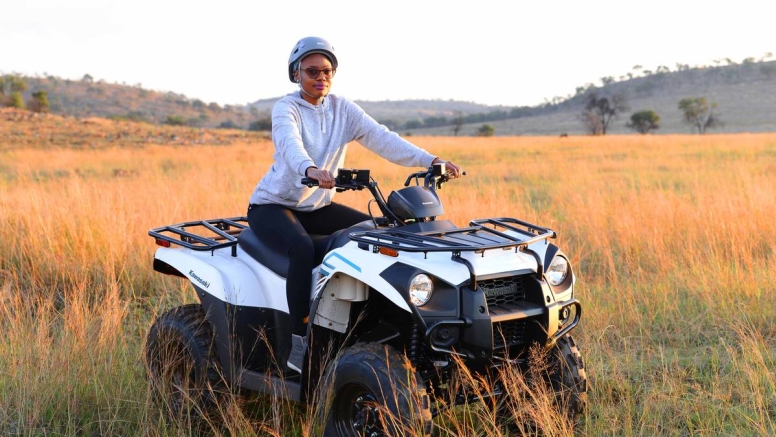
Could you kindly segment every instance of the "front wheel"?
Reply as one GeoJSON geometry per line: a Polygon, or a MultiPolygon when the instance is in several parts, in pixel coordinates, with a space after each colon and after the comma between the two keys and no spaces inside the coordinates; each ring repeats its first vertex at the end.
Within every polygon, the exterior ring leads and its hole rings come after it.
{"type": "Polygon", "coordinates": [[[559,339],[552,351],[552,369],[549,375],[549,379],[556,396],[556,401],[561,411],[565,413],[570,420],[577,421],[584,412],[587,404],[587,376],[583,360],[576,343],[571,335],[565,335],[559,339]]]}
{"type": "MultiPolygon", "coordinates": [[[[569,334],[559,338],[551,349],[546,351],[536,349],[538,353],[527,360],[527,367],[520,369],[507,369],[501,371],[499,384],[504,393],[497,406],[496,413],[499,421],[507,426],[510,432],[534,434],[546,426],[547,416],[542,413],[544,407],[552,404],[559,415],[566,418],[564,422],[569,428],[559,428],[567,431],[572,430],[583,414],[587,404],[587,392],[588,388],[586,372],[582,357],[574,340],[569,334]]],[[[551,420],[549,426],[554,427],[559,426],[558,422],[551,420]]]]}
{"type": "Polygon", "coordinates": [[[325,414],[325,435],[346,437],[415,435],[430,436],[433,424],[430,408],[430,402],[425,385],[407,359],[390,346],[373,343],[359,343],[343,351],[327,366],[324,379],[325,383],[323,395],[333,398],[325,414]]]}

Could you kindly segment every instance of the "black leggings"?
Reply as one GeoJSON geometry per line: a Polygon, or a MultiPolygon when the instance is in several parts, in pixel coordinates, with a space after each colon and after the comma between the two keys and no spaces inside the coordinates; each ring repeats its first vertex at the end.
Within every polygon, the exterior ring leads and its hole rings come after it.
{"type": "Polygon", "coordinates": [[[251,205],[248,211],[248,220],[251,230],[262,240],[288,254],[289,266],[286,282],[286,291],[291,322],[292,333],[299,335],[306,335],[305,319],[308,317],[312,283],[312,270],[314,266],[314,247],[310,234],[331,234],[340,229],[344,229],[362,221],[370,219],[369,215],[343,205],[333,203],[322,208],[307,212],[296,211],[277,204],[251,205]]]}

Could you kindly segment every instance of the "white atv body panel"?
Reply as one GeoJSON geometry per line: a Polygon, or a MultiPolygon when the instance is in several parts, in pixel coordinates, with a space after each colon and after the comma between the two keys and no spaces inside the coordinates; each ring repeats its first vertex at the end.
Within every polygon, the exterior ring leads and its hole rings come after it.
{"type": "MultiPolygon", "coordinates": [[[[438,278],[442,278],[447,282],[453,285],[461,284],[470,278],[470,273],[466,265],[451,261],[451,252],[430,252],[426,254],[415,252],[400,252],[398,257],[387,256],[358,248],[356,243],[352,242],[327,254],[320,268],[321,279],[316,288],[315,297],[321,293],[329,278],[338,273],[354,278],[379,292],[400,308],[410,312],[408,304],[396,289],[380,276],[382,272],[397,262],[414,267],[438,278]]],[[[481,253],[464,252],[460,255],[473,266],[476,275],[488,275],[504,272],[527,271],[536,271],[537,267],[536,260],[531,256],[512,249],[507,250],[497,249],[485,251],[481,253]]],[[[353,299],[338,297],[345,300],[356,300],[353,299]]]]}
{"type": "Polygon", "coordinates": [[[171,266],[187,277],[194,285],[222,301],[238,306],[268,308],[288,312],[288,305],[285,289],[285,279],[258,263],[238,246],[236,257],[231,256],[231,248],[212,251],[198,251],[182,248],[158,248],[155,257],[171,266]]]}
{"type": "MultiPolygon", "coordinates": [[[[319,270],[321,275],[330,278],[339,273],[349,276],[382,294],[400,308],[406,311],[411,311],[406,301],[394,287],[379,275],[396,262],[396,258],[371,253],[358,248],[355,243],[348,243],[347,245],[329,252],[324,258],[319,270]]],[[[316,290],[317,297],[330,279],[319,284],[316,290]]]]}
{"type": "MultiPolygon", "coordinates": [[[[470,279],[470,272],[465,264],[451,261],[452,253],[448,251],[423,253],[402,251],[395,257],[380,254],[358,248],[356,242],[351,242],[330,252],[324,258],[323,263],[312,271],[314,288],[311,292],[311,298],[323,298],[316,312],[316,323],[344,332],[348,323],[350,303],[367,299],[370,288],[381,294],[400,309],[412,312],[405,298],[379,274],[398,262],[414,267],[456,286],[470,279]],[[320,295],[324,289],[330,292],[327,296],[320,295]],[[329,284],[337,276],[338,283],[329,284]]],[[[173,267],[185,276],[198,288],[231,305],[273,309],[287,313],[286,280],[256,261],[237,245],[236,256],[232,256],[230,248],[211,251],[196,251],[184,248],[158,248],[155,257],[173,267]]],[[[506,272],[537,271],[537,264],[534,257],[511,248],[487,250],[479,253],[468,251],[461,252],[461,257],[469,262],[477,276],[484,276],[506,272]]],[[[545,246],[547,242],[538,242],[531,246],[545,246]]],[[[541,247],[531,247],[535,250],[545,250],[541,247]]]]}

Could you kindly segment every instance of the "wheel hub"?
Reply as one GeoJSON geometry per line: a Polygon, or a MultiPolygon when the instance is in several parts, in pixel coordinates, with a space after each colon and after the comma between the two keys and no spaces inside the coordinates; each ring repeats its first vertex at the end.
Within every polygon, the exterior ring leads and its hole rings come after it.
{"type": "Polygon", "coordinates": [[[352,386],[342,391],[336,404],[337,429],[341,435],[352,436],[380,437],[385,435],[381,425],[380,414],[377,406],[378,402],[374,395],[361,386],[352,386]]]}
{"type": "Polygon", "coordinates": [[[378,412],[376,405],[376,399],[370,394],[364,393],[356,397],[353,404],[352,411],[352,419],[353,428],[359,432],[359,434],[374,437],[381,435],[379,427],[378,412]]]}

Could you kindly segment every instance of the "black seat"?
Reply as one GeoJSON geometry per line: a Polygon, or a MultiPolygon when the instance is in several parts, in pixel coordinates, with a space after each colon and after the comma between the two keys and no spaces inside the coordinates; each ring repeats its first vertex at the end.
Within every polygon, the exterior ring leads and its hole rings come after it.
{"type": "MultiPolygon", "coordinates": [[[[260,240],[250,228],[246,228],[238,235],[238,245],[254,259],[285,279],[288,275],[288,266],[289,262],[287,254],[271,241],[267,242],[260,240]]],[[[330,235],[319,235],[311,234],[314,248],[314,265],[320,265],[326,253],[336,248],[341,247],[349,241],[349,232],[375,229],[371,221],[366,221],[338,231],[330,235]]]]}

